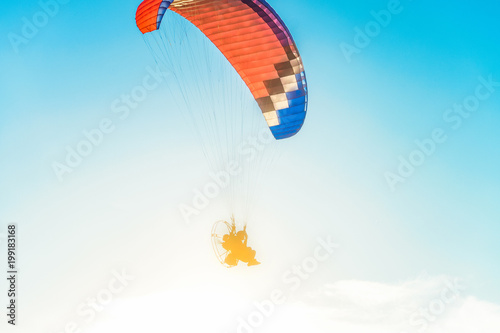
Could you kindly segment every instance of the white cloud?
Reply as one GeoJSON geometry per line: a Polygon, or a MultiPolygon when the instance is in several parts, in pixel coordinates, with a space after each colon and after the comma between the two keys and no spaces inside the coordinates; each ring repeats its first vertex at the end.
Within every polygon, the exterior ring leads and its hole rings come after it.
{"type": "Polygon", "coordinates": [[[403,332],[454,333],[489,333],[500,332],[500,306],[480,301],[473,297],[467,295],[467,289],[462,280],[443,276],[431,277],[424,275],[417,279],[394,285],[360,281],[341,281],[327,285],[313,293],[307,294],[301,301],[303,307],[315,307],[314,318],[316,322],[321,321],[325,332],[336,330],[345,333],[403,332]]]}
{"type": "MultiPolygon", "coordinates": [[[[500,306],[478,300],[472,296],[467,295],[467,289],[462,280],[443,276],[435,277],[422,276],[414,280],[392,285],[365,281],[340,281],[326,285],[314,292],[299,296],[278,307],[257,327],[239,331],[241,333],[309,332],[322,333],[332,332],[353,333],[496,333],[500,332],[500,306]]],[[[127,333],[140,331],[155,332],[233,332],[238,333],[238,316],[245,318],[256,309],[252,305],[254,301],[263,302],[262,298],[254,300],[239,297],[229,288],[224,290],[205,290],[186,289],[181,292],[168,292],[161,295],[151,295],[138,300],[119,302],[104,320],[91,327],[86,331],[93,333],[116,331],[127,333]]]]}

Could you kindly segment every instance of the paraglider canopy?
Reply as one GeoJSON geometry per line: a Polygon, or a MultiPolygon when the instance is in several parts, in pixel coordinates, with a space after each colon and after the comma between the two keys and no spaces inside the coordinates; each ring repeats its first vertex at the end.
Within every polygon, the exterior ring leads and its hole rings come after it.
{"type": "Polygon", "coordinates": [[[169,9],[182,16],[197,27],[222,53],[236,70],[247,86],[258,104],[275,139],[285,139],[298,133],[304,122],[307,109],[307,86],[305,73],[301,58],[291,34],[282,20],[265,0],[145,0],[139,6],[136,15],[137,26],[144,35],[159,29],[163,22],[165,12],[169,9]]]}

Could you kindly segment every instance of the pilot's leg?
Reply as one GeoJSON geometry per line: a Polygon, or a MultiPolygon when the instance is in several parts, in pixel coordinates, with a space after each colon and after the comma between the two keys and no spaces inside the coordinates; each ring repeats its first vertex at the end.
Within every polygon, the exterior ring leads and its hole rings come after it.
{"type": "Polygon", "coordinates": [[[225,259],[225,263],[231,266],[235,266],[237,264],[237,260],[235,255],[232,253],[230,253],[225,259]]]}

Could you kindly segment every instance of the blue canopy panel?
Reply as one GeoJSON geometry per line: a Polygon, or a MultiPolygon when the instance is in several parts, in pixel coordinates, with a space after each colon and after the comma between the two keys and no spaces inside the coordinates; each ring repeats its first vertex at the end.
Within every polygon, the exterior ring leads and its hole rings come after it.
{"type": "Polygon", "coordinates": [[[164,15],[169,6],[171,5],[174,0],[163,0],[160,5],[158,9],[157,22],[156,30],[157,29],[159,29],[164,15]]]}
{"type": "Polygon", "coordinates": [[[298,133],[303,125],[306,117],[308,101],[307,83],[306,82],[305,73],[303,72],[296,75],[297,83],[299,89],[286,93],[287,103],[288,101],[288,107],[276,111],[277,121],[278,125],[269,127],[275,139],[279,140],[288,138],[298,133]]]}

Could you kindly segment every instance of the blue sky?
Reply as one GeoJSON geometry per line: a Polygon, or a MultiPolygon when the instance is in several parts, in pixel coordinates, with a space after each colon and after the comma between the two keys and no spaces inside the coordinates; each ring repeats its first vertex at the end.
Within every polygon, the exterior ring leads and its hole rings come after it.
{"type": "MultiPolygon", "coordinates": [[[[289,141],[262,189],[263,197],[252,231],[269,265],[251,276],[265,279],[276,276],[311,250],[318,235],[330,235],[341,244],[341,252],[318,271],[307,287],[312,289],[341,280],[359,280],[392,285],[409,280],[425,271],[432,276],[458,276],[468,281],[468,295],[499,305],[500,217],[500,153],[499,148],[500,86],[456,130],[442,118],[449,108],[475,93],[480,77],[500,82],[498,3],[490,0],[481,3],[448,1],[400,1],[401,11],[348,62],[341,49],[342,42],[355,45],[355,30],[374,20],[371,11],[387,10],[389,1],[268,1],[287,24],[301,52],[307,74],[309,91],[309,113],[302,131],[289,141]],[[414,141],[428,139],[437,127],[448,137],[405,182],[392,191],[383,175],[397,172],[399,155],[407,158],[417,147],[414,141]],[[272,236],[278,234],[285,236],[277,242],[272,236]]],[[[112,111],[112,102],[138,85],[156,64],[133,20],[139,1],[94,1],[61,3],[55,15],[16,51],[9,40],[9,33],[21,34],[24,16],[30,19],[42,9],[37,1],[3,2],[0,6],[0,73],[0,207],[2,227],[10,220],[22,225],[22,239],[29,314],[39,307],[35,297],[51,294],[36,289],[37,282],[49,283],[65,301],[74,306],[90,292],[81,286],[99,287],[99,282],[118,262],[137,272],[149,271],[149,275],[136,274],[147,281],[144,290],[136,286],[127,299],[175,289],[184,283],[180,277],[208,271],[213,281],[222,280],[237,288],[236,296],[246,294],[236,278],[219,271],[208,254],[199,255],[213,219],[218,219],[216,206],[202,215],[191,228],[184,224],[176,206],[190,196],[191,190],[207,181],[207,170],[199,147],[185,118],[171,111],[175,105],[165,96],[165,84],[154,90],[122,121],[112,111]],[[52,171],[52,162],[64,160],[67,145],[75,147],[83,137],[82,131],[96,128],[103,118],[111,118],[116,129],[61,183],[52,171]],[[47,266],[38,261],[40,252],[47,258],[61,256],[51,270],[63,277],[52,281],[47,266]],[[191,259],[200,264],[198,269],[183,265],[180,259],[170,254],[183,247],[191,259]],[[164,262],[178,265],[179,277],[171,278],[164,262]],[[146,260],[135,251],[145,247],[151,252],[146,260]],[[200,241],[194,248],[184,244],[183,239],[200,241]]],[[[191,284],[201,288],[206,284],[193,277],[191,284]]],[[[265,293],[269,285],[259,284],[258,292],[265,293]]]]}

